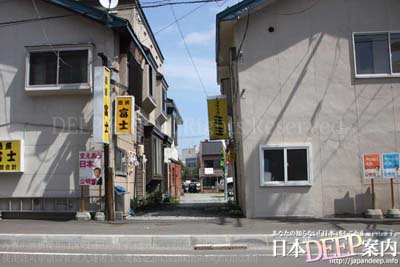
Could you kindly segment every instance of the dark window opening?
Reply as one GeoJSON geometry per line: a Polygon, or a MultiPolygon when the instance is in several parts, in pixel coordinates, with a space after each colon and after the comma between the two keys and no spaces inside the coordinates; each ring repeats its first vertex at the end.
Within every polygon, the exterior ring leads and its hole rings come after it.
{"type": "Polygon", "coordinates": [[[88,81],[87,77],[88,77],[88,50],[78,50],[74,51],[59,51],[59,83],[84,83],[88,81]]]}
{"type": "Polygon", "coordinates": [[[135,96],[135,101],[136,105],[141,106],[143,94],[142,95],[143,89],[143,70],[140,65],[134,58],[131,54],[129,57],[129,62],[128,66],[129,70],[129,75],[128,79],[129,87],[129,94],[135,96]]]}
{"type": "Polygon", "coordinates": [[[149,64],[149,74],[148,72],[149,78],[148,76],[149,80],[149,92],[150,96],[153,96],[153,71],[151,66],[149,64]]]}
{"type": "Polygon", "coordinates": [[[32,52],[30,55],[30,63],[29,72],[30,70],[29,83],[31,85],[36,85],[57,84],[57,54],[53,52],[32,52]]]}
{"type": "Polygon", "coordinates": [[[276,149],[277,150],[265,150],[264,153],[264,179],[267,181],[284,181],[284,152],[285,151],[276,149]]]}
{"type": "Polygon", "coordinates": [[[386,32],[382,34],[358,34],[354,37],[356,57],[357,74],[385,74],[390,73],[389,57],[388,40],[388,36],[386,32]]]}
{"type": "Polygon", "coordinates": [[[70,84],[89,83],[88,74],[88,60],[89,54],[87,49],[83,50],[64,50],[58,51],[58,50],[42,52],[30,52],[29,71],[29,85],[47,85],[70,84]]]}
{"type": "Polygon", "coordinates": [[[287,165],[288,177],[288,181],[307,181],[308,179],[308,173],[307,168],[308,164],[307,155],[307,150],[305,149],[288,149],[287,152],[287,165]]]}

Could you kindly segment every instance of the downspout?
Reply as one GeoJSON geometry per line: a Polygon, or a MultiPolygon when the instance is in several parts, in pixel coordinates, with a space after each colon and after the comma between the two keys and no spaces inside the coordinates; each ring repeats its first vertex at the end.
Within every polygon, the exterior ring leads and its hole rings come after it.
{"type": "Polygon", "coordinates": [[[237,165],[239,152],[237,154],[239,148],[238,141],[239,139],[236,132],[236,112],[235,97],[237,90],[238,85],[237,78],[237,68],[235,67],[237,62],[237,56],[236,47],[232,47],[230,50],[229,75],[231,79],[230,88],[232,111],[232,129],[233,135],[234,149],[236,156],[234,163],[235,180],[234,178],[233,180],[235,195],[235,201],[237,206],[240,206],[239,194],[238,177],[239,177],[238,173],[238,169],[237,165]]]}

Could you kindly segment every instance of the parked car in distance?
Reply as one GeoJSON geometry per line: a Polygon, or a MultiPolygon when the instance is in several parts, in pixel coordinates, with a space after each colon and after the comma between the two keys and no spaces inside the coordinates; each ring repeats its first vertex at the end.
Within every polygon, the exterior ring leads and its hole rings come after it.
{"type": "Polygon", "coordinates": [[[201,184],[198,182],[196,182],[196,188],[197,192],[201,192],[201,184]]]}
{"type": "Polygon", "coordinates": [[[185,193],[189,191],[189,184],[187,183],[182,183],[182,189],[183,193],[185,193]]]}
{"type": "Polygon", "coordinates": [[[227,184],[228,194],[228,196],[233,196],[233,177],[227,177],[224,179],[221,179],[219,183],[217,183],[216,188],[220,191],[224,192],[225,188],[225,181],[226,179],[227,184]]]}
{"type": "Polygon", "coordinates": [[[196,193],[201,191],[200,183],[197,182],[193,182],[189,184],[189,190],[187,190],[191,193],[196,193]]]}
{"type": "Polygon", "coordinates": [[[230,197],[234,196],[233,181],[233,177],[228,177],[226,178],[227,184],[228,196],[230,197]]]}

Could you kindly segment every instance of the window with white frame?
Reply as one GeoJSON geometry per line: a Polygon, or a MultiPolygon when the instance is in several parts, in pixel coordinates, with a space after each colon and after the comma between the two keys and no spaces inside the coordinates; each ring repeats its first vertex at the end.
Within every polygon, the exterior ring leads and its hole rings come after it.
{"type": "Polygon", "coordinates": [[[311,185],[310,149],[311,151],[310,145],[282,146],[260,146],[260,186],[277,185],[311,185]]]}
{"type": "Polygon", "coordinates": [[[160,139],[153,137],[153,174],[157,176],[161,176],[162,174],[162,155],[163,151],[162,142],[160,139]]]}
{"type": "Polygon", "coordinates": [[[26,86],[29,88],[54,87],[69,87],[78,89],[84,87],[89,87],[90,83],[91,67],[90,59],[91,55],[89,47],[47,47],[27,48],[28,52],[26,63],[26,86]]]}
{"type": "Polygon", "coordinates": [[[394,76],[400,76],[400,33],[390,32],[380,32],[376,33],[354,33],[353,36],[354,47],[355,65],[355,71],[356,77],[371,77],[394,76]]]}
{"type": "Polygon", "coordinates": [[[121,175],[125,176],[127,173],[127,163],[126,158],[127,160],[127,154],[124,150],[117,148],[115,152],[115,167],[117,175],[121,175]]]}

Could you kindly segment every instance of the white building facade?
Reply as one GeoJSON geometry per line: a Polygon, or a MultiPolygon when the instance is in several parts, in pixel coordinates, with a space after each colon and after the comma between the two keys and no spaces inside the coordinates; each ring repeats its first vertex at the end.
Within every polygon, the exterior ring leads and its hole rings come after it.
{"type": "MultiPolygon", "coordinates": [[[[233,120],[233,134],[237,168],[235,180],[238,200],[247,217],[303,216],[320,217],[338,214],[361,214],[372,205],[370,180],[363,177],[363,154],[368,153],[399,152],[400,81],[399,74],[399,41],[400,19],[396,13],[400,8],[400,2],[391,0],[320,1],[290,0],[247,0],[217,14],[217,57],[218,79],[222,93],[228,96],[230,116],[233,120]]],[[[389,179],[375,179],[376,207],[385,211],[391,208],[389,179]]],[[[395,185],[395,204],[399,205],[400,186],[395,185]]]]}

